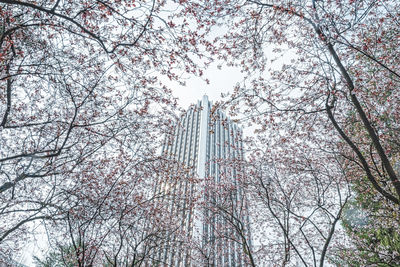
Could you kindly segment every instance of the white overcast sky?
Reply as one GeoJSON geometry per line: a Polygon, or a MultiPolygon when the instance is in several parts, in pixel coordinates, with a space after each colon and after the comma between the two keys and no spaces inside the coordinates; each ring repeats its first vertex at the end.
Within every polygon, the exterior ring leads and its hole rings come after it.
{"type": "MultiPolygon", "coordinates": [[[[187,109],[190,104],[195,104],[199,100],[201,100],[204,94],[208,95],[210,101],[215,102],[222,99],[220,94],[223,93],[232,92],[236,84],[243,81],[245,74],[241,72],[240,67],[228,67],[220,61],[214,61],[204,72],[203,79],[192,76],[187,76],[187,79],[182,80],[186,82],[186,86],[182,86],[175,82],[169,82],[164,79],[161,79],[173,90],[173,95],[179,99],[178,103],[180,107],[187,109]],[[210,82],[208,85],[205,81],[204,78],[208,78],[210,82]],[[221,69],[216,68],[218,65],[222,65],[221,69]]],[[[289,50],[280,55],[272,52],[274,47],[264,47],[264,52],[268,60],[268,67],[275,70],[279,70],[284,63],[288,64],[290,60],[296,57],[295,52],[289,50]]],[[[270,74],[266,71],[262,75],[267,81],[270,74]]]]}
{"type": "Polygon", "coordinates": [[[169,85],[173,92],[174,96],[178,98],[178,103],[182,108],[187,109],[190,104],[195,104],[199,100],[201,100],[202,96],[206,94],[213,103],[221,99],[221,93],[231,92],[236,84],[242,81],[244,76],[238,68],[223,66],[221,70],[217,68],[218,63],[213,63],[204,73],[203,77],[209,79],[210,83],[208,84],[202,79],[198,77],[191,77],[186,80],[186,86],[182,86],[176,83],[170,83],[169,85]]]}

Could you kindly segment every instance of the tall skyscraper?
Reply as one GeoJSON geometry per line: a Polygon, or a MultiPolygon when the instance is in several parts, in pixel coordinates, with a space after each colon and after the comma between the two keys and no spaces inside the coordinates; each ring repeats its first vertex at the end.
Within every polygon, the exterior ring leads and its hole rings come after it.
{"type": "Polygon", "coordinates": [[[180,228],[168,233],[168,240],[165,245],[160,248],[154,265],[171,266],[246,266],[247,259],[245,250],[251,248],[248,213],[246,199],[240,184],[244,172],[241,163],[243,159],[242,130],[234,123],[219,109],[214,110],[206,95],[203,99],[185,113],[176,127],[174,135],[168,139],[163,149],[164,155],[175,164],[171,165],[170,176],[159,183],[157,191],[171,195],[167,200],[169,213],[175,218],[180,228]],[[171,178],[175,172],[182,179],[175,179],[171,178]]]}

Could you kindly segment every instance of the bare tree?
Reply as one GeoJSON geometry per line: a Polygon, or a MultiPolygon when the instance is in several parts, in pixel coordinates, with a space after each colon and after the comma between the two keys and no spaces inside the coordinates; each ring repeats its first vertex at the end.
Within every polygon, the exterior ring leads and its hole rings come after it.
{"type": "Polygon", "coordinates": [[[197,37],[188,24],[182,21],[171,23],[173,14],[163,1],[93,1],[87,2],[65,1],[19,1],[1,0],[0,5],[0,88],[0,261],[7,261],[6,257],[24,246],[21,242],[15,242],[16,238],[24,241],[32,233],[31,222],[47,221],[47,225],[70,222],[74,212],[95,212],[90,216],[99,217],[98,213],[110,199],[99,191],[117,190],[121,186],[111,187],[110,182],[136,184],[136,193],[146,181],[142,178],[134,181],[148,162],[154,160],[161,137],[168,124],[174,117],[173,113],[176,103],[170,92],[158,79],[162,76],[176,80],[180,72],[201,73],[193,60],[201,56],[200,47],[194,43],[197,37]],[[123,169],[137,176],[122,175],[123,169]],[[97,209],[90,205],[100,205],[97,209]]]}

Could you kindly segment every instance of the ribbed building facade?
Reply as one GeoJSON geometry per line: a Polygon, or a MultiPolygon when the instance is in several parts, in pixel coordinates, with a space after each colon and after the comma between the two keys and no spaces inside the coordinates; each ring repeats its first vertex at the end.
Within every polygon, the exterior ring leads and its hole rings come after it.
{"type": "Polygon", "coordinates": [[[248,213],[246,200],[239,181],[243,178],[243,170],[241,164],[243,157],[242,130],[221,111],[217,109],[213,110],[212,104],[205,95],[198,103],[190,108],[182,117],[175,129],[174,135],[167,140],[163,149],[163,154],[172,162],[177,162],[171,166],[171,174],[178,173],[182,179],[174,179],[166,177],[165,181],[160,182],[157,189],[159,193],[168,192],[170,196],[168,205],[169,213],[175,217],[180,228],[168,235],[168,242],[158,251],[157,260],[152,262],[160,266],[247,266],[247,262],[243,248],[243,233],[246,238],[247,244],[251,246],[248,213]],[[240,235],[234,224],[239,222],[230,219],[239,219],[242,227],[240,235]]]}

